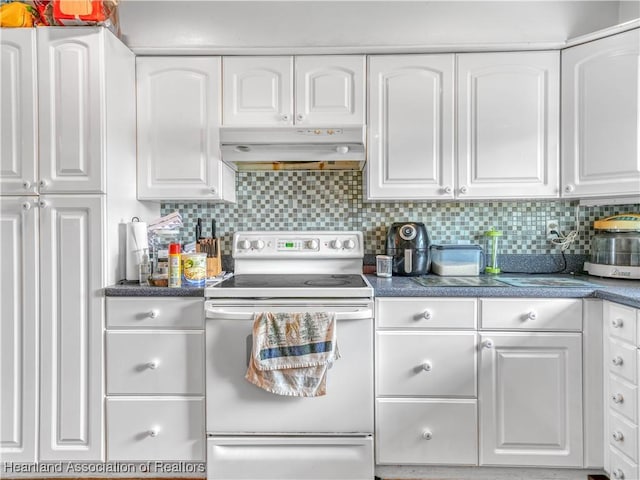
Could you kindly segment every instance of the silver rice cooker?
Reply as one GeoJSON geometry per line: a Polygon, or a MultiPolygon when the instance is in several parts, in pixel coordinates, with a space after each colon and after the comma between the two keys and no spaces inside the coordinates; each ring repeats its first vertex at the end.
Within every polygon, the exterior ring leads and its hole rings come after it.
{"type": "Polygon", "coordinates": [[[629,279],[640,279],[640,214],[629,213],[608,217],[594,222],[594,227],[596,234],[592,237],[589,261],[584,263],[584,269],[590,274],[596,276],[629,279]]]}

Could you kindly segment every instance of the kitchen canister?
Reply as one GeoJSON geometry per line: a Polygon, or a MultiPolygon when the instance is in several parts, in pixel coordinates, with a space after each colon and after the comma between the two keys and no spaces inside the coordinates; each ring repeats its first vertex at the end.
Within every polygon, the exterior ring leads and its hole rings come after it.
{"type": "Polygon", "coordinates": [[[187,287],[205,287],[207,265],[207,253],[191,253],[189,254],[182,254],[182,286],[187,287]]]}

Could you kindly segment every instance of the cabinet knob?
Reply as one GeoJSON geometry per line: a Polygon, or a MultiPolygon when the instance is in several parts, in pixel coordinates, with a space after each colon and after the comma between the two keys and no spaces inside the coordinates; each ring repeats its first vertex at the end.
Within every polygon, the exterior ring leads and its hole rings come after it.
{"type": "Polygon", "coordinates": [[[619,318],[617,319],[613,319],[611,322],[611,324],[613,328],[620,328],[622,327],[624,322],[623,321],[623,320],[619,318]]]}
{"type": "Polygon", "coordinates": [[[27,201],[26,201],[21,204],[23,211],[27,211],[31,209],[31,203],[27,201]]]}
{"type": "Polygon", "coordinates": [[[433,436],[432,432],[428,430],[424,430],[422,434],[422,438],[426,440],[430,440],[434,437],[433,436]]]}
{"type": "Polygon", "coordinates": [[[463,185],[463,186],[460,187],[460,192],[461,194],[465,194],[468,193],[468,187],[463,185]]]}
{"type": "Polygon", "coordinates": [[[620,393],[616,393],[611,396],[612,401],[617,404],[622,404],[624,400],[624,398],[622,394],[620,393]]]}
{"type": "Polygon", "coordinates": [[[348,153],[350,149],[349,146],[343,145],[336,147],[336,152],[340,154],[344,154],[348,153]]]}
{"type": "Polygon", "coordinates": [[[431,362],[427,361],[425,361],[422,365],[421,367],[423,371],[428,372],[432,370],[432,366],[431,362]]]}
{"type": "Polygon", "coordinates": [[[482,345],[483,345],[484,348],[489,349],[493,348],[494,344],[494,342],[490,339],[488,339],[484,341],[482,345]]]}
{"type": "Polygon", "coordinates": [[[449,194],[451,194],[453,190],[451,186],[445,186],[444,189],[444,193],[449,194]]]}
{"type": "Polygon", "coordinates": [[[617,480],[623,480],[625,477],[624,472],[620,469],[614,469],[612,473],[613,478],[617,480]]]}
{"type": "Polygon", "coordinates": [[[48,185],[48,181],[44,179],[41,179],[39,182],[39,187],[42,188],[46,188],[48,185]]]}
{"type": "Polygon", "coordinates": [[[217,195],[217,189],[214,187],[210,187],[210,190],[211,194],[216,195],[217,195]]]}
{"type": "Polygon", "coordinates": [[[31,186],[31,183],[29,181],[25,180],[23,180],[22,185],[25,190],[30,190],[31,186]]]}
{"type": "Polygon", "coordinates": [[[612,359],[612,364],[616,366],[621,366],[623,363],[623,358],[619,356],[617,356],[612,359]]]}
{"type": "Polygon", "coordinates": [[[575,189],[574,185],[570,184],[567,184],[564,189],[566,193],[572,193],[575,189]]]}
{"type": "Polygon", "coordinates": [[[159,435],[159,431],[160,431],[159,427],[153,427],[148,431],[148,435],[151,437],[156,437],[159,435]]]}
{"type": "Polygon", "coordinates": [[[431,311],[427,310],[425,310],[423,314],[423,318],[426,320],[431,320],[433,316],[431,311]]]}
{"type": "Polygon", "coordinates": [[[152,319],[154,319],[158,318],[159,314],[159,311],[155,309],[153,309],[148,313],[148,317],[152,319]]]}
{"type": "Polygon", "coordinates": [[[537,312],[533,311],[529,311],[527,314],[527,319],[532,320],[536,320],[537,318],[537,312]]]}
{"type": "Polygon", "coordinates": [[[157,360],[153,360],[148,363],[147,362],[147,367],[150,369],[154,370],[158,368],[159,364],[159,361],[157,360]]]}
{"type": "Polygon", "coordinates": [[[298,121],[300,121],[304,120],[304,115],[300,113],[296,115],[298,116],[296,117],[298,121]]]}
{"type": "Polygon", "coordinates": [[[288,114],[284,114],[281,116],[281,120],[286,122],[290,120],[290,115],[288,114]]]}
{"type": "Polygon", "coordinates": [[[41,208],[47,208],[49,204],[48,203],[47,201],[43,200],[39,200],[38,202],[38,206],[41,208]]]}
{"type": "Polygon", "coordinates": [[[622,432],[618,431],[614,431],[612,435],[613,440],[617,442],[621,442],[624,438],[624,436],[622,432]]]}

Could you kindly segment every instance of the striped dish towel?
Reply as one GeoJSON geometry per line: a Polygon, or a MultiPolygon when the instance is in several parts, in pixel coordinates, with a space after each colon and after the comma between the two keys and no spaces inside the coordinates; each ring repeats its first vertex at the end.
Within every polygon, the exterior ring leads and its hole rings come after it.
{"type": "Polygon", "coordinates": [[[257,312],[254,317],[252,350],[248,368],[245,378],[255,385],[269,392],[280,395],[309,397],[326,395],[326,372],[339,357],[337,346],[335,313],[326,312],[312,313],[306,312],[283,313],[257,312]]]}

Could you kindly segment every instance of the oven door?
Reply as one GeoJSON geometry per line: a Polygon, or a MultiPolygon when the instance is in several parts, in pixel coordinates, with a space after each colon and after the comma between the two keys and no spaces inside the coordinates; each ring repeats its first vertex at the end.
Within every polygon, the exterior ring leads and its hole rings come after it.
{"type": "Polygon", "coordinates": [[[373,332],[374,328],[373,303],[367,299],[361,301],[344,299],[320,300],[271,299],[267,300],[209,300],[205,302],[206,324],[206,397],[207,429],[208,434],[365,434],[373,432],[373,332]],[[341,356],[327,372],[327,394],[320,397],[295,397],[281,396],[264,391],[245,380],[252,341],[253,314],[260,311],[279,312],[335,312],[337,321],[337,342],[341,356]]]}

